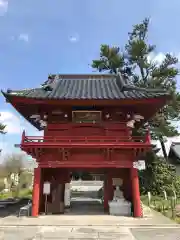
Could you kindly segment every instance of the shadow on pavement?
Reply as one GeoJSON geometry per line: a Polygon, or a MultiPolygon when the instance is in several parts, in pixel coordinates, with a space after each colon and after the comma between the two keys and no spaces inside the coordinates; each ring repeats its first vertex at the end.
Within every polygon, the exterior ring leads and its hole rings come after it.
{"type": "Polygon", "coordinates": [[[3,218],[9,216],[18,216],[18,215],[20,208],[28,203],[29,199],[22,199],[16,203],[7,203],[3,206],[5,207],[0,207],[0,218],[3,218]]]}
{"type": "Polygon", "coordinates": [[[86,198],[72,199],[71,202],[71,206],[68,213],[66,211],[65,214],[76,215],[105,215],[104,210],[102,202],[98,199],[86,198]]]}

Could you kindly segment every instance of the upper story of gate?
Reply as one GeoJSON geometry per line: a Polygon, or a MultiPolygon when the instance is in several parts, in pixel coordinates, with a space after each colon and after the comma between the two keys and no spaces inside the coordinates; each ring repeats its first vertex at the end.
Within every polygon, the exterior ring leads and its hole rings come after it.
{"type": "Polygon", "coordinates": [[[50,75],[46,81],[41,86],[37,88],[21,90],[8,90],[2,92],[7,101],[29,122],[38,129],[44,131],[43,137],[26,136],[23,132],[21,144],[50,144],[55,146],[59,143],[60,147],[75,146],[92,145],[95,147],[105,144],[114,146],[124,142],[132,141],[141,143],[145,141],[145,137],[132,137],[132,129],[137,128],[145,123],[158,111],[166,104],[170,97],[166,91],[162,90],[142,88],[135,86],[126,78],[120,74],[116,75],[104,74],[59,74],[55,75],[50,75]]]}

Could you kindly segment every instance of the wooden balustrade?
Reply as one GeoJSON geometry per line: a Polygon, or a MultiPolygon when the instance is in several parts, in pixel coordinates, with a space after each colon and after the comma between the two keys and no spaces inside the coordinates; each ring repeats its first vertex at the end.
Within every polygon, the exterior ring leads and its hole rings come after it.
{"type": "Polygon", "coordinates": [[[144,143],[145,141],[145,137],[137,137],[135,136],[131,137],[121,136],[123,137],[105,136],[86,136],[88,137],[80,136],[38,136],[24,136],[22,143],[22,144],[27,143],[69,143],[81,143],[85,144],[92,143],[116,143],[131,142],[135,142],[144,143]]]}

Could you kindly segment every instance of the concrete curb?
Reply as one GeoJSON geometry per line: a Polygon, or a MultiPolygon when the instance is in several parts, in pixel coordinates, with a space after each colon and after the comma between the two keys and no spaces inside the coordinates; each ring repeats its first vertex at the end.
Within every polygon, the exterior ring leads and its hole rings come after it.
{"type": "Polygon", "coordinates": [[[66,224],[62,225],[54,224],[27,224],[29,225],[23,224],[17,224],[19,225],[11,224],[2,224],[0,227],[0,229],[6,227],[79,227],[77,228],[84,227],[116,227],[120,227],[137,228],[180,228],[180,225],[163,224],[159,225],[147,224],[131,225],[133,224],[112,224],[88,225],[80,225],[66,224]]]}

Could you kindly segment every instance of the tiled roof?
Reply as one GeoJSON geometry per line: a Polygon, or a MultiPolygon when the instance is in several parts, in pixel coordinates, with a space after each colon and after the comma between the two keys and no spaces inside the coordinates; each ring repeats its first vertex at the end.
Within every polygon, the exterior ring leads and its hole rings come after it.
{"type": "MultiPolygon", "coordinates": [[[[180,162],[180,136],[176,136],[174,137],[170,137],[166,138],[166,141],[164,142],[166,153],[169,158],[171,158],[172,153],[176,158],[176,160],[180,162]]],[[[161,144],[159,140],[151,140],[152,145],[155,146],[156,146],[157,150],[159,147],[159,151],[157,152],[156,152],[158,156],[163,157],[163,153],[161,144]]]]}
{"type": "Polygon", "coordinates": [[[5,93],[3,93],[6,97],[14,95],[15,96],[19,96],[28,98],[45,99],[130,99],[153,98],[168,95],[165,91],[159,90],[161,91],[147,89],[143,89],[122,83],[123,80],[121,78],[114,75],[57,75],[47,81],[41,86],[43,87],[38,88],[15,91],[10,90],[5,93]]]}
{"type": "Polygon", "coordinates": [[[179,161],[180,157],[180,143],[172,143],[171,148],[172,151],[178,159],[179,161]]]}

